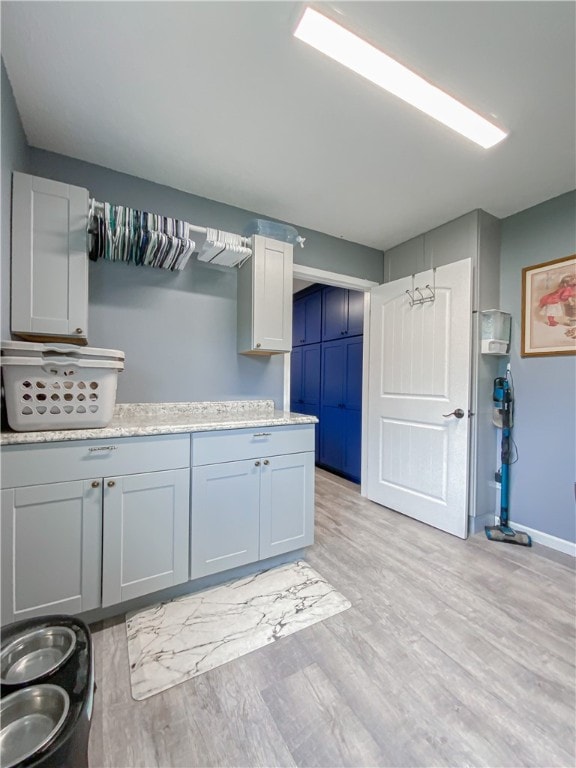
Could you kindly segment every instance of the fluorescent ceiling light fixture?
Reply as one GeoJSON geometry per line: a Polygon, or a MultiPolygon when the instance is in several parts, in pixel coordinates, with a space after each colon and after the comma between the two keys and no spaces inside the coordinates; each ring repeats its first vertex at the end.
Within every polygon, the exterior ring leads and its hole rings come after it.
{"type": "Polygon", "coordinates": [[[346,67],[393,94],[485,148],[490,148],[505,138],[508,134],[472,110],[343,27],[311,8],[307,8],[294,32],[295,36],[346,67]]]}

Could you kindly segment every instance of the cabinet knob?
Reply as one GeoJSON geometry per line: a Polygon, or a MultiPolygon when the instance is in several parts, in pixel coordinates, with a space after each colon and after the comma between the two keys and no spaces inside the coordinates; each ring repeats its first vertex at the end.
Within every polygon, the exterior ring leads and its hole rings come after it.
{"type": "Polygon", "coordinates": [[[269,463],[270,463],[268,459],[266,459],[263,461],[264,465],[269,465],[269,463]]]}
{"type": "Polygon", "coordinates": [[[261,343],[259,342],[255,344],[256,348],[260,348],[261,347],[261,343]]]}
{"type": "Polygon", "coordinates": [[[255,461],[255,465],[256,467],[260,466],[260,461],[255,461]]]}
{"type": "Polygon", "coordinates": [[[99,488],[100,486],[100,485],[99,481],[93,481],[91,484],[92,488],[99,488]]]}
{"type": "Polygon", "coordinates": [[[107,485],[110,489],[111,488],[115,486],[115,481],[111,480],[110,479],[107,483],[107,485]]]}
{"type": "Polygon", "coordinates": [[[83,333],[83,329],[81,328],[76,328],[75,331],[76,334],[81,334],[83,333]]]}

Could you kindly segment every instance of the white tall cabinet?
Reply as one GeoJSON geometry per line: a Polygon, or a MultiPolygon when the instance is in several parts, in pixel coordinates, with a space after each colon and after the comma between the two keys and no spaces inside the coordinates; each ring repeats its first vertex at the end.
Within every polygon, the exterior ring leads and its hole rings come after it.
{"type": "Polygon", "coordinates": [[[88,307],[88,271],[87,246],[88,189],[16,172],[13,175],[12,217],[12,248],[11,273],[12,305],[11,328],[13,334],[30,339],[73,339],[85,342],[87,335],[88,307]]]}

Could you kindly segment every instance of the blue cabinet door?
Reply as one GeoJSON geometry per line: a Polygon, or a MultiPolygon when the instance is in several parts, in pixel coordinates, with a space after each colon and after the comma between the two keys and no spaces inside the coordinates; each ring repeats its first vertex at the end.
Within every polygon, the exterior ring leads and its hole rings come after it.
{"type": "Polygon", "coordinates": [[[321,353],[320,344],[303,346],[293,349],[291,356],[291,410],[298,412],[303,412],[300,406],[304,404],[318,405],[320,401],[320,387],[321,353]]]}
{"type": "Polygon", "coordinates": [[[327,341],[341,338],[345,335],[347,326],[347,290],[335,287],[326,287],[323,292],[322,313],[322,340],[327,341]]]}
{"type": "Polygon", "coordinates": [[[333,340],[348,336],[362,335],[363,331],[364,305],[364,296],[362,292],[333,287],[326,287],[324,291],[322,309],[322,341],[333,340]]]}
{"type": "Polygon", "coordinates": [[[346,408],[360,411],[362,406],[362,377],[363,337],[355,337],[344,340],[343,345],[345,350],[344,359],[345,372],[343,386],[343,402],[346,408]]]}
{"type": "Polygon", "coordinates": [[[361,444],[362,363],[363,337],[353,337],[322,343],[322,390],[320,425],[320,463],[339,472],[356,481],[360,480],[361,444]]]}
{"type": "Polygon", "coordinates": [[[302,412],[298,407],[303,403],[302,386],[302,375],[303,347],[295,347],[291,353],[291,364],[290,373],[291,379],[290,400],[291,402],[290,407],[291,411],[299,413],[302,412]]]}
{"type": "Polygon", "coordinates": [[[322,406],[341,408],[344,398],[344,387],[346,364],[346,351],[345,340],[340,340],[327,342],[322,344],[322,406]]]}
{"type": "Polygon", "coordinates": [[[298,347],[304,343],[305,335],[305,305],[303,299],[294,299],[293,304],[292,329],[292,339],[293,347],[298,347]]]}
{"type": "Polygon", "coordinates": [[[295,299],[293,306],[293,346],[316,343],[321,340],[321,316],[322,294],[322,290],[318,290],[295,299]]]}
{"type": "Polygon", "coordinates": [[[326,406],[322,404],[321,408],[320,423],[321,427],[320,436],[320,463],[325,466],[339,472],[343,472],[344,446],[344,435],[345,413],[341,407],[326,406]]]}
{"type": "Polygon", "coordinates": [[[349,290],[348,295],[347,332],[346,336],[354,336],[363,334],[364,306],[364,292],[356,291],[349,290]]]}
{"type": "Polygon", "coordinates": [[[346,409],[344,412],[345,419],[344,428],[345,438],[343,446],[343,455],[342,472],[348,477],[356,482],[360,482],[361,472],[361,425],[362,415],[360,410],[350,410],[346,409]]]}
{"type": "MultiPolygon", "coordinates": [[[[299,406],[296,412],[314,416],[320,421],[320,404],[310,404],[304,403],[299,406]]],[[[320,423],[314,425],[315,427],[315,455],[316,461],[319,461],[320,453],[320,423]]]]}
{"type": "Polygon", "coordinates": [[[302,348],[302,377],[301,390],[303,403],[319,405],[320,399],[320,384],[321,362],[321,347],[319,343],[314,345],[308,345],[302,348]]]}

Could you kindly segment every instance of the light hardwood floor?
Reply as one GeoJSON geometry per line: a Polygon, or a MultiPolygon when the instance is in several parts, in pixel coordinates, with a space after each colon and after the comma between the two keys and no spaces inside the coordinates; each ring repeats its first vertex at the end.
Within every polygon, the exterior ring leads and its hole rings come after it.
{"type": "Polygon", "coordinates": [[[90,767],[181,766],[493,766],[573,766],[576,761],[575,711],[575,572],[564,558],[550,559],[543,548],[528,549],[489,541],[482,534],[462,541],[360,498],[358,487],[318,469],[316,503],[316,544],[307,551],[306,560],[352,602],[351,609],[144,701],[131,700],[124,622],[116,619],[94,626],[97,690],[90,744],[90,767]]]}

